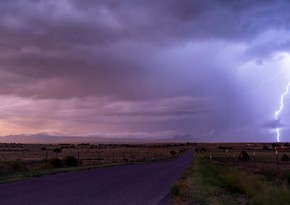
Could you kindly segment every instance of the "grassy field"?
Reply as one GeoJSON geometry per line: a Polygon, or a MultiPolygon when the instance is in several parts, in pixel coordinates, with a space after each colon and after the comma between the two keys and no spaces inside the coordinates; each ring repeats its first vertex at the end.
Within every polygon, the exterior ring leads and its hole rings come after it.
{"type": "Polygon", "coordinates": [[[152,144],[54,144],[30,144],[0,143],[0,181],[10,181],[35,176],[39,176],[46,174],[83,169],[124,164],[135,163],[150,162],[170,159],[178,156],[188,149],[193,147],[188,143],[152,144]]]}
{"type": "Polygon", "coordinates": [[[174,197],[177,204],[207,204],[211,205],[228,204],[243,204],[264,205],[271,204],[290,205],[289,172],[290,161],[283,161],[283,154],[288,155],[290,150],[279,148],[277,154],[275,149],[271,145],[265,144],[199,144],[196,148],[196,155],[195,160],[191,166],[186,170],[183,177],[176,185],[172,187],[171,192],[174,197]],[[247,160],[242,160],[239,156],[243,150],[251,157],[247,160]],[[268,146],[267,150],[264,146],[268,146]]]}

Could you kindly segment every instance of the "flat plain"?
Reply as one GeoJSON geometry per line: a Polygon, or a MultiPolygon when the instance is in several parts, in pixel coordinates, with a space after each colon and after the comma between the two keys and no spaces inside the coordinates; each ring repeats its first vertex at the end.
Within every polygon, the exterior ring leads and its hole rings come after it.
{"type": "Polygon", "coordinates": [[[186,168],[193,161],[193,150],[185,152],[182,156],[175,159],[153,163],[144,163],[132,165],[128,164],[126,165],[100,168],[67,173],[60,173],[55,175],[51,175],[20,181],[0,184],[0,196],[2,205],[15,204],[43,204],[47,205],[54,204],[97,204],[134,205],[138,204],[143,205],[157,205],[168,204],[170,201],[170,187],[179,179],[186,168]]]}
{"type": "Polygon", "coordinates": [[[274,204],[285,205],[290,205],[290,157],[289,143],[200,143],[195,146],[196,152],[194,161],[191,165],[185,172],[182,178],[172,189],[172,193],[175,197],[176,203],[183,205],[191,204],[212,205],[262,205],[270,205],[274,204]]]}
{"type": "Polygon", "coordinates": [[[74,170],[94,168],[98,167],[150,162],[162,161],[178,157],[188,149],[192,148],[193,144],[187,143],[139,144],[91,144],[87,143],[75,144],[27,144],[5,143],[0,143],[0,181],[16,180],[33,176],[38,176],[47,174],[74,170]]]}

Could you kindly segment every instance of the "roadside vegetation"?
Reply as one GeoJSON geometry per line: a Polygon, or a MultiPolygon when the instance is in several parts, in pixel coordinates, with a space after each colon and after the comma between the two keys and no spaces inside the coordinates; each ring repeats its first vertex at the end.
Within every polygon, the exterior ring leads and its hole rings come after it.
{"type": "Polygon", "coordinates": [[[53,158],[48,161],[48,163],[45,163],[45,159],[40,162],[32,162],[28,163],[20,159],[7,161],[0,161],[0,182],[4,182],[13,181],[19,180],[32,177],[37,177],[48,174],[53,174],[57,173],[62,172],[76,171],[82,169],[87,168],[89,167],[77,167],[76,158],[72,156],[68,156],[63,159],[53,158]]]}
{"type": "Polygon", "coordinates": [[[153,144],[77,144],[40,145],[18,144],[12,143],[10,144],[0,143],[0,182],[14,181],[32,177],[63,172],[68,172],[101,167],[121,165],[136,163],[154,162],[176,158],[193,146],[189,143],[153,144]]]}
{"type": "MultiPolygon", "coordinates": [[[[263,171],[252,169],[245,169],[245,167],[239,167],[223,162],[214,160],[208,152],[197,152],[193,163],[186,171],[180,181],[171,188],[171,193],[176,203],[182,205],[192,204],[209,205],[233,205],[238,204],[261,205],[274,205],[272,204],[286,205],[290,205],[290,196],[289,181],[287,177],[285,177],[286,171],[283,176],[279,176],[271,169],[268,170],[264,168],[263,171]]],[[[246,164],[245,162],[241,162],[242,164],[246,164]]]]}

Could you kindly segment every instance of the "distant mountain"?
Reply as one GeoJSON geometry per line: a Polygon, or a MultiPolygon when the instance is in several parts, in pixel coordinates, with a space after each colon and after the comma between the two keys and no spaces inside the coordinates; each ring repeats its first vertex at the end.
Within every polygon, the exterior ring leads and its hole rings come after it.
{"type": "Polygon", "coordinates": [[[174,136],[173,140],[175,140],[179,142],[181,141],[182,142],[192,142],[197,139],[193,136],[191,135],[185,135],[183,136],[177,135],[175,136],[174,136]]]}
{"type": "Polygon", "coordinates": [[[43,144],[47,144],[70,143],[153,143],[182,142],[193,142],[194,138],[193,137],[189,135],[181,136],[178,135],[172,138],[164,139],[155,139],[121,138],[107,138],[95,136],[96,137],[90,136],[90,137],[68,136],[56,136],[45,134],[41,134],[27,135],[21,134],[23,135],[12,135],[0,137],[0,143],[26,143],[43,144]]]}
{"type": "Polygon", "coordinates": [[[78,139],[78,137],[68,137],[58,136],[54,136],[43,134],[26,135],[22,134],[23,135],[13,135],[5,136],[0,138],[0,142],[5,143],[35,143],[39,144],[48,143],[55,143],[74,142],[81,141],[84,139],[78,139]]]}

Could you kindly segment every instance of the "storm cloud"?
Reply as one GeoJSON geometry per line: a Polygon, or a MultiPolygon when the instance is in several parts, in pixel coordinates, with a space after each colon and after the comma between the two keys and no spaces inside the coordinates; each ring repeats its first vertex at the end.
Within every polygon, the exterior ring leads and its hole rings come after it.
{"type": "MultiPolygon", "coordinates": [[[[253,1],[226,0],[218,1],[191,0],[147,1],[142,0],[124,1],[62,0],[58,1],[38,0],[15,1],[0,2],[0,110],[1,135],[28,133],[58,133],[74,135],[85,135],[91,133],[114,133],[119,136],[135,135],[131,133],[147,133],[143,136],[158,137],[156,133],[165,133],[171,136],[189,134],[193,136],[200,136],[215,130],[211,139],[218,141],[241,141],[245,135],[250,136],[252,140],[271,141],[276,137],[266,124],[274,120],[273,114],[279,105],[279,97],[284,91],[290,76],[289,68],[285,66],[289,60],[290,38],[290,2],[281,0],[253,1]]],[[[281,122],[287,124],[287,108],[281,118],[281,122]]]]}

